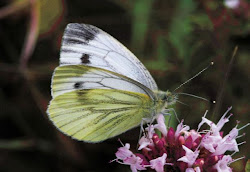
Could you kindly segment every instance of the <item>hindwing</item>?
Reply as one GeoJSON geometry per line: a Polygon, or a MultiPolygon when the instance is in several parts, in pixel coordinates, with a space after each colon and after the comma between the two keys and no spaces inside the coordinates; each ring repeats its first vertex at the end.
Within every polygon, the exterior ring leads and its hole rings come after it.
{"type": "Polygon", "coordinates": [[[91,90],[77,90],[65,93],[54,98],[50,103],[48,110],[49,117],[57,128],[64,133],[78,140],[82,140],[88,142],[99,142],[118,135],[137,126],[141,123],[142,118],[151,118],[153,111],[153,102],[151,98],[144,94],[120,90],[102,89],[95,89],[91,90]]]}

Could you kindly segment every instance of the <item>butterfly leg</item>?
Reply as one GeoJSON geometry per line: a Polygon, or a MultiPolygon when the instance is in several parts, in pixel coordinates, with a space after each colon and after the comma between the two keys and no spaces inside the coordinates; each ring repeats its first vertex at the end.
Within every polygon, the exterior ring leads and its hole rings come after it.
{"type": "Polygon", "coordinates": [[[175,108],[167,108],[169,109],[164,109],[161,113],[164,115],[170,115],[171,117],[171,113],[169,112],[173,112],[178,122],[180,123],[180,121],[175,110],[173,109],[175,108]]]}
{"type": "Polygon", "coordinates": [[[142,120],[140,126],[140,134],[139,135],[137,147],[139,147],[139,143],[141,136],[142,138],[142,133],[144,133],[144,136],[146,132],[145,131],[143,127],[143,126],[146,122],[147,125],[149,123],[149,119],[147,118],[142,118],[142,120]]]}

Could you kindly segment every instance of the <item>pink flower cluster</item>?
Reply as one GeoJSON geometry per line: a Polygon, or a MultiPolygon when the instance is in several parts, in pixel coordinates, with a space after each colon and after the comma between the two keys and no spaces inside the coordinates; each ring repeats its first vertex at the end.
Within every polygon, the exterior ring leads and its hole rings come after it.
{"type": "Polygon", "coordinates": [[[236,139],[244,135],[238,136],[238,131],[250,124],[248,124],[238,129],[236,125],[227,135],[223,136],[223,132],[221,130],[225,123],[229,121],[231,114],[227,117],[226,116],[231,109],[230,107],[221,118],[217,124],[214,123],[206,118],[206,112],[198,126],[198,130],[190,130],[189,126],[183,124],[182,120],[175,131],[173,128],[166,129],[164,115],[160,115],[157,119],[157,124],[153,125],[150,125],[145,129],[144,134],[139,141],[139,149],[140,153],[133,153],[130,149],[130,145],[128,142],[117,150],[115,161],[122,164],[129,165],[132,171],[133,172],[150,169],[159,172],[169,171],[194,172],[200,172],[204,171],[215,172],[231,172],[232,170],[228,165],[234,161],[231,155],[224,155],[228,151],[232,151],[233,154],[239,151],[238,146],[243,143],[237,144],[236,139]],[[207,124],[210,128],[209,130],[205,130],[199,131],[203,124],[207,124]],[[160,136],[155,133],[156,129],[160,131],[160,136]]]}

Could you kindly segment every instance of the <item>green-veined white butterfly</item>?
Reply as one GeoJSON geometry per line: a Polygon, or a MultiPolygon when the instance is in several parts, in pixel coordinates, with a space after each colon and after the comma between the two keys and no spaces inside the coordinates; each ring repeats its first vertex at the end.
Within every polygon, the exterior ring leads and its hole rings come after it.
{"type": "Polygon", "coordinates": [[[170,104],[176,103],[177,96],[168,92],[159,91],[155,82],[149,72],[139,60],[125,47],[110,35],[98,28],[92,25],[72,23],[67,25],[63,38],[60,56],[60,66],[55,69],[52,79],[51,89],[52,99],[47,111],[50,119],[59,130],[68,135],[78,140],[82,140],[88,142],[99,142],[118,135],[139,125],[143,119],[149,119],[150,122],[153,119],[170,104]]]}

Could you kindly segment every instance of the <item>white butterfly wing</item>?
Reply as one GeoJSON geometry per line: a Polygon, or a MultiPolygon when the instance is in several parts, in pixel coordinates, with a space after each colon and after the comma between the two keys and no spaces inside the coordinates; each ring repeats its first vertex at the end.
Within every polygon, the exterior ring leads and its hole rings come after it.
{"type": "Polygon", "coordinates": [[[54,98],[60,95],[77,90],[100,89],[111,89],[122,90],[131,92],[135,92],[147,95],[153,99],[155,99],[154,94],[151,90],[146,87],[138,82],[119,74],[103,69],[99,68],[82,65],[66,65],[64,66],[60,66],[56,68],[53,75],[52,84],[52,97],[54,98]]]}
{"type": "Polygon", "coordinates": [[[105,32],[98,28],[94,26],[85,24],[72,23],[67,25],[63,38],[60,56],[60,66],[67,65],[76,65],[80,64],[90,66],[106,69],[110,71],[115,72],[128,77],[136,81],[153,90],[158,90],[157,86],[154,80],[147,69],[145,67],[136,57],[133,53],[132,53],[124,46],[114,38],[105,32]]]}

